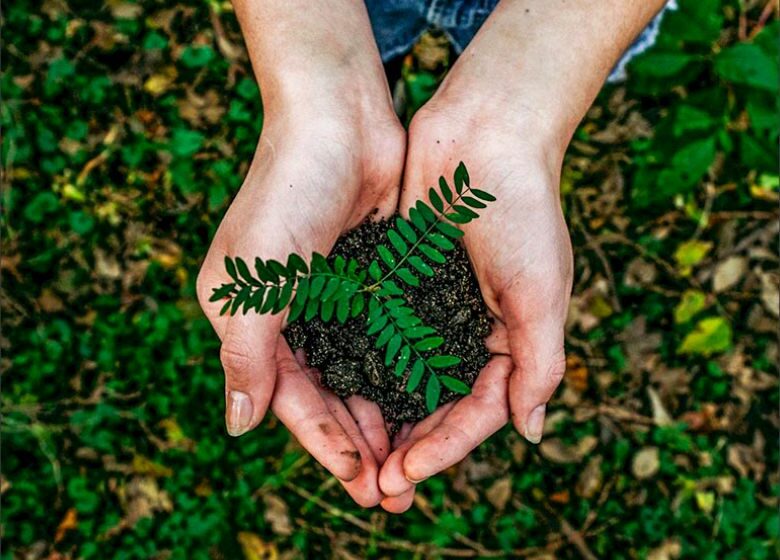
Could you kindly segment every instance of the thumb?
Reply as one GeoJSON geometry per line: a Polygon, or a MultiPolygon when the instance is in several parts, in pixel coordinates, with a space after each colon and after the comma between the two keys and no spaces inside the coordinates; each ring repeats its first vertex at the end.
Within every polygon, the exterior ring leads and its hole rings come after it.
{"type": "Polygon", "coordinates": [[[510,377],[508,395],[512,421],[519,433],[532,443],[540,443],[542,436],[547,403],[562,380],[566,369],[564,346],[564,327],[568,297],[547,298],[543,296],[528,297],[529,290],[523,289],[523,294],[501,303],[507,325],[509,347],[514,367],[510,377]]]}

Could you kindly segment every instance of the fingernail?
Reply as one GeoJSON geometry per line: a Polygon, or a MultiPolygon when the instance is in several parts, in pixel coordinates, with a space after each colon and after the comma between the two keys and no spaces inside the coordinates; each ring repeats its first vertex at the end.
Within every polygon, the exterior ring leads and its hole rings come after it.
{"type": "Polygon", "coordinates": [[[228,391],[227,413],[226,418],[227,432],[232,436],[236,437],[241,435],[248,430],[252,418],[253,408],[250,397],[245,393],[238,391],[228,391]]]}
{"type": "Polygon", "coordinates": [[[537,444],[541,441],[543,433],[546,404],[542,404],[533,409],[529,415],[526,422],[526,431],[525,436],[528,441],[534,444],[537,444]]]}

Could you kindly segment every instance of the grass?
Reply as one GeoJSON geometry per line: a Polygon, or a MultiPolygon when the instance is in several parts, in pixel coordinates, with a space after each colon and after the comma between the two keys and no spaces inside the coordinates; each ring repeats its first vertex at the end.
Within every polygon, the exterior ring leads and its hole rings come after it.
{"type": "MultiPolygon", "coordinates": [[[[438,557],[631,558],[776,558],[778,551],[777,233],[778,221],[777,9],[757,2],[686,0],[665,21],[658,44],[630,65],[630,82],[605,88],[578,131],[567,155],[562,190],[576,254],[576,281],[567,339],[569,359],[566,377],[553,402],[544,444],[531,448],[507,427],[461,464],[421,485],[413,510],[400,518],[357,508],[273,418],[240,441],[225,437],[222,420],[223,383],[216,338],[194,299],[194,279],[208,242],[247,168],[263,121],[259,96],[229,4],[216,2],[45,2],[43,10],[24,0],[5,6],[4,17],[2,253],[2,558],[434,558],[438,557]]],[[[442,70],[428,71],[415,55],[403,70],[410,111],[424,101],[442,70]]]]}

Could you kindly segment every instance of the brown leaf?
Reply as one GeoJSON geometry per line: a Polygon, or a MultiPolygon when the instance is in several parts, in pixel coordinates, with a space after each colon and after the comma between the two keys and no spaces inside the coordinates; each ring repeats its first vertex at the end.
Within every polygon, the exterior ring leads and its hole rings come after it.
{"type": "Polygon", "coordinates": [[[77,513],[75,508],[71,508],[67,510],[65,515],[57,527],[54,539],[54,543],[59,543],[64,539],[67,532],[76,529],[78,524],[77,513]]]}
{"type": "Polygon", "coordinates": [[[579,496],[588,499],[594,497],[601,489],[603,482],[603,476],[601,466],[603,461],[602,456],[598,455],[591,458],[581,473],[576,486],[576,491],[579,496]]]}
{"type": "Polygon", "coordinates": [[[287,504],[278,496],[269,493],[263,495],[263,500],[265,507],[264,517],[265,521],[269,523],[273,532],[278,535],[286,536],[292,534],[293,530],[292,524],[290,518],[287,504]]]}
{"type": "Polygon", "coordinates": [[[716,266],[713,276],[713,288],[714,292],[719,293],[728,290],[737,284],[743,277],[747,268],[747,261],[744,257],[738,256],[732,256],[723,261],[719,262],[716,266]]]}
{"type": "Polygon", "coordinates": [[[661,545],[651,550],[647,556],[647,560],[673,560],[677,558],[681,555],[682,549],[678,539],[673,537],[664,541],[661,545]]]}
{"type": "Polygon", "coordinates": [[[545,459],[557,463],[563,464],[580,462],[583,458],[595,449],[598,444],[598,439],[594,436],[584,436],[580,441],[573,445],[567,445],[559,438],[552,438],[544,440],[540,443],[539,448],[540,452],[545,459]]]}
{"type": "Polygon", "coordinates": [[[504,510],[512,494],[512,479],[510,476],[506,476],[497,480],[490,486],[486,492],[486,496],[488,500],[497,510],[502,511],[504,510]]]}
{"type": "Polygon", "coordinates": [[[573,354],[566,356],[566,369],[564,379],[564,383],[570,388],[581,393],[587,390],[588,384],[588,369],[582,358],[573,354]]]}
{"type": "Polygon", "coordinates": [[[632,471],[635,477],[641,480],[648,479],[654,476],[658,471],[660,467],[659,450],[655,447],[645,447],[635,454],[632,463],[632,471]]]}

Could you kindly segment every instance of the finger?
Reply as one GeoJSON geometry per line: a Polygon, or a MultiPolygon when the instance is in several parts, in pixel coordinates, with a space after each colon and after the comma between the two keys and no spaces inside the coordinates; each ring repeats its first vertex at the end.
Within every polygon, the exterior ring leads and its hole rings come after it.
{"type": "Polygon", "coordinates": [[[507,329],[504,324],[494,320],[494,324],[491,333],[485,340],[485,344],[489,352],[493,355],[499,354],[508,355],[510,354],[508,335],[507,329]]]}
{"type": "Polygon", "coordinates": [[[414,427],[407,438],[390,454],[381,469],[379,476],[379,485],[382,492],[387,496],[399,496],[414,488],[415,484],[408,480],[404,474],[403,463],[406,452],[421,438],[437,426],[455,404],[451,402],[441,407],[414,427]]]}
{"type": "Polygon", "coordinates": [[[226,413],[225,419],[228,433],[233,436],[239,436],[254,428],[262,419],[268,407],[273,393],[276,376],[276,351],[280,328],[280,320],[275,317],[270,318],[238,314],[229,318],[222,340],[220,358],[225,374],[226,413]]]}
{"type": "Polygon", "coordinates": [[[352,439],[333,415],[318,389],[306,375],[295,360],[286,342],[280,340],[277,352],[277,363],[278,371],[276,387],[271,404],[272,411],[314,458],[336,477],[343,481],[354,480],[361,472],[361,455],[352,439]]]}
{"type": "Polygon", "coordinates": [[[390,513],[398,514],[403,513],[409,509],[413,503],[416,489],[413,487],[399,496],[391,496],[383,499],[380,504],[383,509],[390,513]]]}
{"type": "Polygon", "coordinates": [[[511,355],[515,366],[509,380],[509,399],[512,421],[519,433],[532,443],[540,443],[542,435],[547,403],[562,380],[566,366],[564,347],[564,326],[568,297],[551,297],[532,300],[525,294],[501,300],[505,310],[511,355]],[[556,305],[549,302],[561,302],[556,305]]]}
{"type": "Polygon", "coordinates": [[[375,507],[383,497],[378,487],[378,474],[379,468],[371,448],[364,437],[354,419],[340,398],[327,390],[321,388],[318,381],[316,381],[323,399],[329,407],[331,413],[354,443],[360,454],[361,460],[361,469],[357,477],[349,481],[341,481],[344,488],[357,504],[363,507],[375,507]]]}
{"type": "Polygon", "coordinates": [[[378,465],[383,464],[387,457],[390,451],[390,441],[386,425],[380,409],[378,405],[359,396],[354,396],[346,399],[346,405],[355,421],[362,435],[370,447],[378,465]]]}
{"type": "Polygon", "coordinates": [[[508,379],[512,368],[511,358],[504,356],[495,356],[482,370],[470,394],[460,399],[436,427],[412,445],[406,453],[403,463],[405,477],[413,482],[418,483],[462,460],[475,448],[491,435],[507,424],[509,417],[507,394],[508,379]]]}

